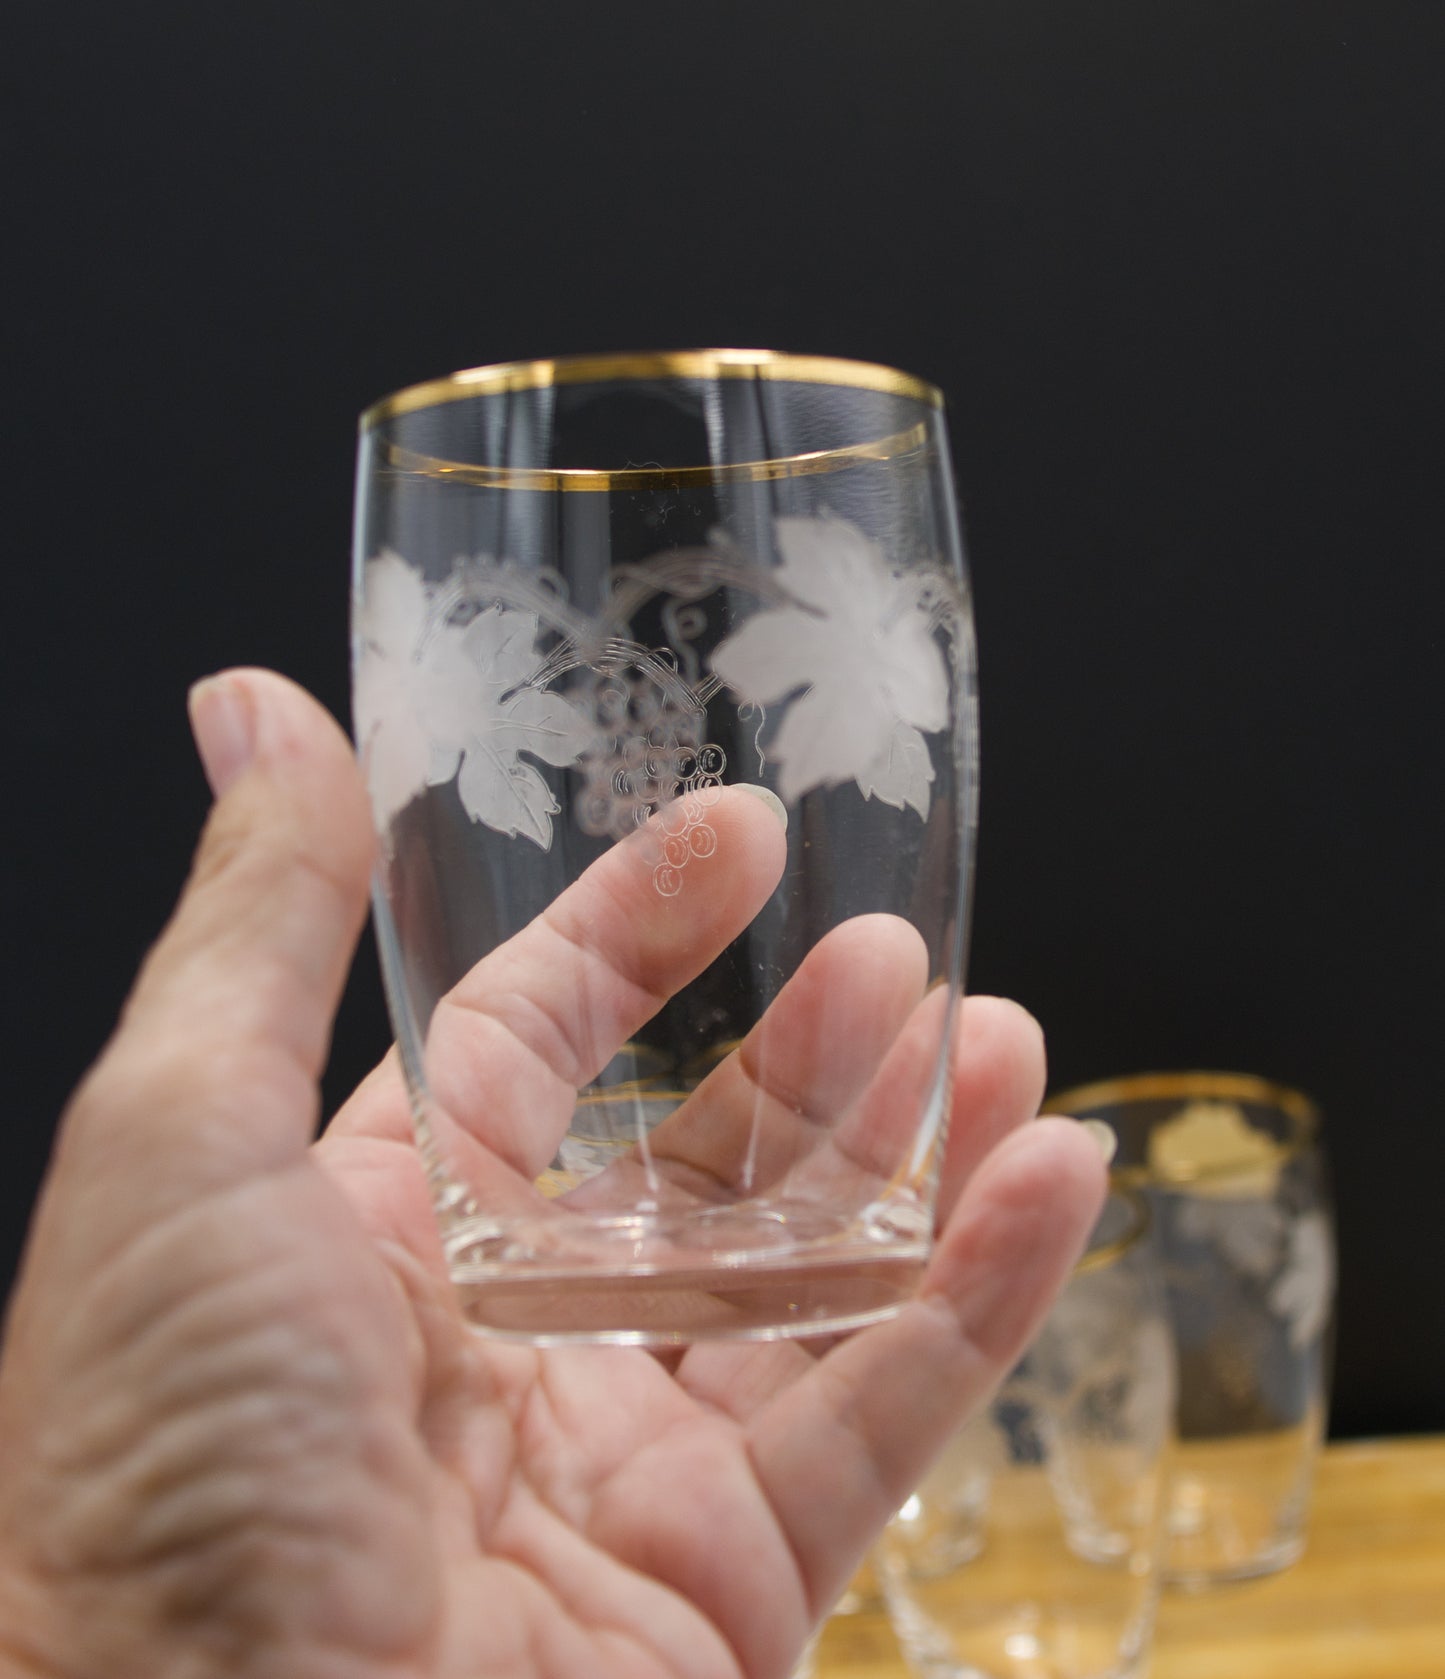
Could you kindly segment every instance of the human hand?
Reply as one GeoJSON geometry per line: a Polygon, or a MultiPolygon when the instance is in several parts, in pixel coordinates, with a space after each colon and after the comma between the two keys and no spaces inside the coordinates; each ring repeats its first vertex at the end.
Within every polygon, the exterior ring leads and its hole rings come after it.
{"type": "MultiPolygon", "coordinates": [[[[482,1339],[464,1323],[441,1263],[425,1177],[405,1131],[406,1098],[389,1057],[316,1146],[317,1081],[335,1005],[364,911],[371,850],[365,800],[346,740],[311,700],[274,675],[239,671],[198,690],[196,729],[218,799],[180,908],[143,970],[116,1035],[66,1113],[10,1316],[0,1371],[0,1673],[68,1679],[233,1675],[286,1679],[608,1679],[780,1679],[868,1544],[958,1420],[1014,1363],[1083,1242],[1103,1192],[1103,1167],[1088,1137],[1064,1122],[1031,1120],[1044,1088],[1038,1029],[1014,1005],[974,997],[963,1012],[940,1234],[920,1295],[897,1316],[821,1352],[791,1343],[707,1343],[665,1360],[636,1349],[580,1346],[541,1350],[482,1339]]],[[[533,963],[521,994],[542,1011],[566,1009],[576,976],[533,963]]]]}

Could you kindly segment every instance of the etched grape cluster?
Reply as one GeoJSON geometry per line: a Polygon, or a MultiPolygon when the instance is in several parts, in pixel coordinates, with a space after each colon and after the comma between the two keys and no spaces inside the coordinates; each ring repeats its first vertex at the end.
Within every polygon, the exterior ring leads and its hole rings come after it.
{"type": "Polygon", "coordinates": [[[720,746],[701,740],[704,712],[684,699],[685,691],[642,671],[596,672],[584,693],[599,729],[578,764],[586,782],[579,806],[579,823],[587,834],[622,839],[656,817],[654,884],[660,895],[672,897],[681,889],[682,871],[692,859],[712,856],[718,838],[706,815],[719,796],[727,758],[720,746]]]}

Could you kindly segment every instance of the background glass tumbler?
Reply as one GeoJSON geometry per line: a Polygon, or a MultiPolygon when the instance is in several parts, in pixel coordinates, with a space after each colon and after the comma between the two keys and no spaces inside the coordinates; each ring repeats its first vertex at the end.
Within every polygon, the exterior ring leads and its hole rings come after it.
{"type": "Polygon", "coordinates": [[[1196,1586],[1271,1572],[1295,1560],[1301,1552],[1315,1460],[1325,1431],[1336,1255],[1317,1110],[1301,1093],[1245,1075],[1198,1072],[1133,1076],[1051,1097],[1051,1109],[1107,1122],[1120,1138],[1114,1174],[1142,1188],[1154,1210],[1180,1364],[1179,1441],[1171,1494],[1166,1574],[1176,1584],[1196,1586]]]}
{"type": "Polygon", "coordinates": [[[891,1523],[876,1552],[891,1619],[911,1668],[928,1679],[1131,1679],[1145,1670],[1153,1631],[1174,1396],[1174,1357],[1145,1205],[1135,1191],[1113,1190],[1085,1254],[1028,1353],[987,1408],[958,1431],[944,1456],[891,1523]]]}
{"type": "Polygon", "coordinates": [[[473,370],[387,398],[362,416],[353,593],[354,724],[381,845],[374,907],[385,982],[447,1258],[468,1315],[481,1330],[528,1340],[596,1339],[664,1345],[717,1335],[775,1337],[845,1329],[892,1313],[911,1293],[926,1258],[964,951],[976,789],[976,698],[971,620],[940,395],[912,377],[868,364],[757,352],[712,351],[539,362],[473,370]]]}

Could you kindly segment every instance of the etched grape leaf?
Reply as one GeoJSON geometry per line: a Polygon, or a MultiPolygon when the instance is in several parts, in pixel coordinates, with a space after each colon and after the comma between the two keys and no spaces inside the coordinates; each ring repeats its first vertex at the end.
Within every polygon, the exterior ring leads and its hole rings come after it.
{"type": "Polygon", "coordinates": [[[457,780],[458,795],[471,818],[510,836],[523,835],[545,850],[550,848],[553,833],[551,818],[560,808],[537,769],[480,744],[467,750],[457,780]]]}
{"type": "Polygon", "coordinates": [[[1289,1323],[1290,1344],[1298,1350],[1316,1340],[1328,1320],[1335,1282],[1334,1244],[1327,1216],[1317,1211],[1300,1215],[1290,1230],[1286,1265],[1272,1285],[1269,1297],[1270,1308],[1289,1323]]]}
{"type": "Polygon", "coordinates": [[[920,732],[908,723],[897,723],[881,755],[858,774],[857,781],[865,797],[876,797],[882,802],[899,808],[912,807],[923,817],[927,816],[930,803],[930,786],[935,776],[926,742],[920,732]]]}
{"type": "Polygon", "coordinates": [[[359,645],[355,699],[358,742],[365,760],[374,809],[383,833],[393,816],[426,787],[457,777],[458,796],[472,818],[508,835],[522,834],[544,849],[550,847],[557,803],[538,769],[519,760],[521,752],[560,767],[577,761],[596,734],[591,719],[559,694],[530,685],[544,661],[537,648],[539,621],[535,612],[493,605],[464,623],[452,622],[418,571],[390,551],[367,564],[357,618],[359,645]]]}
{"type": "Polygon", "coordinates": [[[475,686],[468,712],[457,786],[463,806],[474,819],[508,835],[523,835],[543,849],[551,848],[553,816],[560,808],[539,771],[517,758],[522,751],[558,767],[576,762],[596,734],[595,723],[559,694],[525,685],[535,676],[543,660],[537,649],[538,619],[535,613],[496,605],[474,618],[461,633],[462,649],[473,670],[475,686]]]}
{"type": "Polygon", "coordinates": [[[712,670],[748,703],[770,705],[792,696],[768,751],[778,762],[781,795],[789,802],[814,788],[855,780],[865,795],[927,815],[933,771],[923,733],[945,729],[949,713],[948,672],[921,600],[918,575],[894,571],[877,545],[852,524],[837,518],[779,518],[775,530],[782,561],[773,578],[796,604],[760,610],[713,651],[712,670]]]}
{"type": "Polygon", "coordinates": [[[457,632],[443,626],[433,634],[434,600],[421,574],[399,555],[388,551],[367,564],[356,615],[357,653],[354,695],[356,733],[379,831],[384,832],[391,818],[428,785],[444,784],[457,770],[466,723],[465,708],[471,673],[457,632]]]}

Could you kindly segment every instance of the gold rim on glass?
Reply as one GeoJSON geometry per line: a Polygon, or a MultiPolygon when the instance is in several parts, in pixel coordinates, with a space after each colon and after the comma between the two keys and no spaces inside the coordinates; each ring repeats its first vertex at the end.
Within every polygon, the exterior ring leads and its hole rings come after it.
{"type": "MultiPolygon", "coordinates": [[[[361,415],[360,430],[364,436],[388,420],[470,397],[512,393],[568,385],[670,378],[694,380],[750,379],[775,382],[828,385],[865,390],[912,400],[931,410],[942,410],[943,398],[939,389],[912,375],[882,365],[830,357],[793,355],[763,350],[711,350],[581,356],[483,366],[408,387],[378,401],[361,415]]],[[[380,445],[387,465],[397,471],[481,487],[547,491],[620,491],[666,488],[694,482],[763,481],[829,472],[857,463],[893,460],[925,447],[929,430],[926,420],[888,436],[842,447],[755,461],[672,467],[632,467],[607,471],[584,468],[533,468],[483,465],[432,457],[385,439],[380,445]]]]}
{"type": "MultiPolygon", "coordinates": [[[[1277,1141],[1280,1161],[1292,1158],[1315,1143],[1320,1125],[1320,1110],[1308,1096],[1293,1088],[1249,1074],[1204,1071],[1129,1074],[1050,1094],[1044,1112],[1108,1119],[1100,1110],[1125,1107],[1139,1102],[1221,1100],[1249,1103],[1277,1111],[1289,1121],[1289,1137],[1277,1141]]],[[[1171,1171],[1163,1181],[1185,1184],[1237,1177],[1242,1163],[1227,1159],[1207,1165],[1171,1171]]],[[[1115,1167],[1110,1174],[1116,1183],[1160,1182],[1159,1175],[1146,1165],[1115,1167]]]]}
{"type": "Polygon", "coordinates": [[[832,357],[790,354],[765,350],[712,349],[706,350],[573,356],[487,365],[412,385],[383,398],[364,411],[359,422],[363,433],[386,419],[471,396],[517,392],[559,385],[666,378],[698,380],[748,378],[780,382],[839,385],[910,398],[935,409],[943,406],[942,392],[924,380],[884,365],[832,357]]]}

